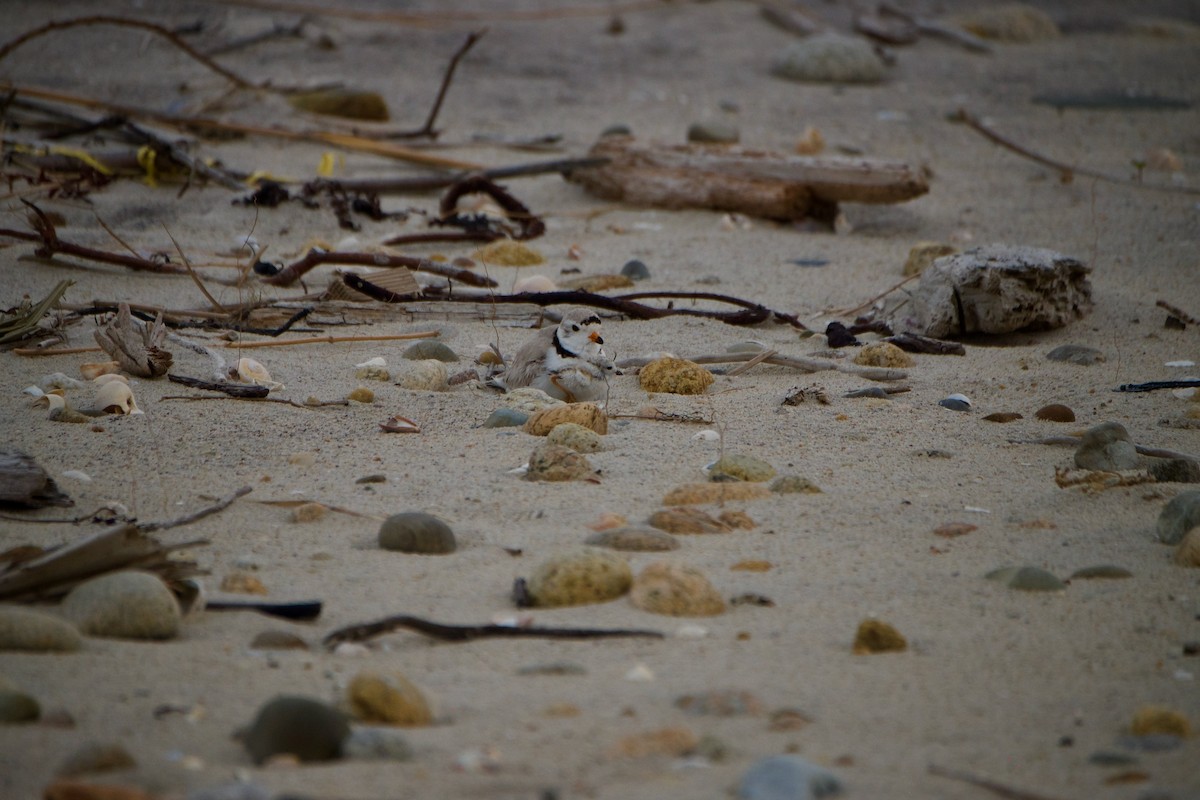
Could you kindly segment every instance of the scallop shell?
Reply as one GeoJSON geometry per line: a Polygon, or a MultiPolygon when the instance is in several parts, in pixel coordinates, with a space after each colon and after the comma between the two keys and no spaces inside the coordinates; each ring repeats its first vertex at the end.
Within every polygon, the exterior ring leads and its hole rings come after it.
{"type": "Polygon", "coordinates": [[[105,373],[92,379],[92,383],[98,387],[109,383],[118,382],[128,385],[128,379],[125,375],[117,373],[105,373]]]}
{"type": "Polygon", "coordinates": [[[556,291],[558,287],[553,280],[546,276],[542,275],[533,275],[516,281],[513,287],[513,293],[539,293],[556,291]]]}
{"type": "Polygon", "coordinates": [[[420,427],[412,420],[402,416],[397,415],[391,417],[379,425],[384,432],[395,433],[420,433],[420,427]]]}
{"type": "Polygon", "coordinates": [[[44,395],[36,401],[35,405],[45,405],[49,408],[48,419],[60,422],[82,423],[90,420],[90,418],[67,405],[66,400],[62,395],[53,392],[44,395]]]}
{"type": "Polygon", "coordinates": [[[108,413],[130,415],[143,413],[137,406],[132,391],[127,384],[117,381],[111,381],[101,386],[96,393],[94,407],[98,410],[108,413]]]}
{"type": "Polygon", "coordinates": [[[283,384],[274,381],[266,367],[254,359],[242,356],[237,363],[236,374],[239,379],[244,382],[265,387],[271,390],[283,388],[283,384]]]}
{"type": "Polygon", "coordinates": [[[87,380],[94,380],[102,375],[113,374],[118,372],[120,368],[118,362],[114,361],[86,363],[80,365],[79,370],[82,376],[87,380]]]}

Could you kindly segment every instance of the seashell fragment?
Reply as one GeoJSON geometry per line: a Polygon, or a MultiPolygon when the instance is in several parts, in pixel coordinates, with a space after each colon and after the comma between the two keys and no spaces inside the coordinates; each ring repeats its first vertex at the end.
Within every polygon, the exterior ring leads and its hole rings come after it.
{"type": "Polygon", "coordinates": [[[517,280],[513,287],[513,292],[518,294],[523,293],[539,293],[556,291],[558,287],[552,279],[543,275],[534,275],[517,280]]]}
{"type": "Polygon", "coordinates": [[[137,406],[133,393],[127,384],[118,381],[114,381],[102,385],[96,393],[95,398],[94,409],[104,413],[130,415],[143,413],[137,406]]]}
{"type": "Polygon", "coordinates": [[[282,389],[284,385],[273,380],[271,375],[264,365],[252,358],[244,357],[237,362],[236,377],[243,382],[266,387],[270,390],[282,389]]]}
{"type": "Polygon", "coordinates": [[[93,385],[97,387],[113,382],[119,382],[128,385],[128,379],[125,375],[118,373],[105,373],[92,379],[93,385]]]}
{"type": "Polygon", "coordinates": [[[379,425],[384,432],[395,433],[420,433],[420,428],[415,422],[405,417],[396,415],[389,418],[379,425]]]}
{"type": "Polygon", "coordinates": [[[939,405],[955,411],[969,411],[972,405],[970,399],[961,393],[954,393],[939,401],[939,405]]]}
{"type": "Polygon", "coordinates": [[[80,389],[84,387],[84,383],[63,373],[59,372],[47,375],[42,378],[39,385],[44,391],[48,392],[55,389],[68,390],[80,389]]]}
{"type": "Polygon", "coordinates": [[[102,375],[113,374],[118,372],[120,368],[118,363],[112,360],[104,362],[82,363],[79,368],[81,375],[88,380],[94,380],[102,375]]]}
{"type": "Polygon", "coordinates": [[[60,394],[53,392],[46,394],[34,401],[34,405],[49,407],[48,419],[60,422],[80,423],[90,421],[90,417],[75,410],[68,405],[65,398],[60,394]]]}

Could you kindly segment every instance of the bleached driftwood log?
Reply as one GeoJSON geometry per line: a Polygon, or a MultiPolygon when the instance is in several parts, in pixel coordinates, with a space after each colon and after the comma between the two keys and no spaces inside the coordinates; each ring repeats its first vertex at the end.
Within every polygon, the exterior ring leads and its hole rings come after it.
{"type": "Polygon", "coordinates": [[[805,217],[833,220],[840,202],[879,203],[903,202],[928,192],[928,183],[920,169],[902,162],[863,158],[795,156],[734,146],[641,144],[629,136],[604,136],[592,148],[588,156],[610,159],[604,166],[573,170],[565,176],[601,198],[638,205],[671,208],[706,208],[780,220],[793,220],[805,217]]]}

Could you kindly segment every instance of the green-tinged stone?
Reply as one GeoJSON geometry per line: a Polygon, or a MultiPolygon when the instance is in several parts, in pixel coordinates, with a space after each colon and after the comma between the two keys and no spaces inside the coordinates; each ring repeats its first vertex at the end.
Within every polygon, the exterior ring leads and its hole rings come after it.
{"type": "Polygon", "coordinates": [[[343,743],[350,731],[346,716],[341,712],[317,700],[296,696],[279,696],[263,705],[250,727],[243,736],[243,743],[254,762],[259,765],[275,755],[291,754],[303,762],[332,760],[341,757],[343,743]]]}
{"type": "Polygon", "coordinates": [[[1082,568],[1074,572],[1070,577],[1072,579],[1119,579],[1130,578],[1133,574],[1128,569],[1115,565],[1105,564],[1082,568]]]}
{"type": "Polygon", "coordinates": [[[402,354],[403,358],[416,361],[432,359],[448,363],[459,362],[459,356],[448,346],[441,341],[430,339],[416,341],[405,349],[402,354]]]}
{"type": "Polygon", "coordinates": [[[709,471],[710,480],[731,479],[750,482],[765,482],[776,476],[776,469],[765,461],[754,456],[745,454],[731,454],[723,457],[713,464],[709,471]]]}
{"type": "Polygon", "coordinates": [[[1059,591],[1066,588],[1066,584],[1052,574],[1039,568],[1026,566],[1027,567],[1007,567],[994,570],[986,574],[985,578],[997,581],[1013,589],[1025,591],[1059,591]]]}
{"type": "Polygon", "coordinates": [[[487,428],[517,427],[523,426],[528,419],[529,415],[520,411],[508,408],[498,408],[492,412],[482,425],[482,427],[487,428]]]}
{"type": "Polygon", "coordinates": [[[40,716],[41,710],[38,701],[29,695],[15,690],[0,690],[0,723],[19,723],[37,720],[40,716]]]}
{"type": "Polygon", "coordinates": [[[1157,523],[1157,535],[1160,542],[1172,545],[1178,544],[1191,529],[1200,526],[1200,491],[1193,490],[1179,494],[1165,505],[1160,513],[1157,523]]]}
{"type": "Polygon", "coordinates": [[[456,549],[456,540],[453,532],[447,524],[433,515],[421,512],[405,512],[392,515],[383,522],[379,530],[378,539],[380,547],[386,550],[418,554],[444,554],[453,553],[456,549]]]}

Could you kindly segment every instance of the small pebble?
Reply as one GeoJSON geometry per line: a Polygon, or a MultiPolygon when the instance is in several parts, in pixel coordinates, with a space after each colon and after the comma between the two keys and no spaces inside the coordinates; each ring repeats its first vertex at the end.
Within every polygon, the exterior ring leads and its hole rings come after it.
{"type": "Polygon", "coordinates": [[[731,530],[730,526],[702,510],[685,506],[663,509],[653,512],[647,521],[650,526],[670,534],[700,534],[727,533],[731,530]]]}
{"type": "Polygon", "coordinates": [[[624,264],[620,272],[620,274],[636,282],[648,279],[651,277],[649,269],[645,263],[637,259],[632,259],[624,264]]]}
{"type": "Polygon", "coordinates": [[[1081,469],[1112,471],[1134,469],[1140,464],[1140,458],[1125,427],[1116,422],[1106,422],[1089,428],[1083,435],[1074,456],[1074,464],[1081,469]]]}
{"type": "Polygon", "coordinates": [[[432,723],[433,717],[429,703],[419,688],[400,673],[379,674],[375,672],[363,671],[354,676],[346,690],[346,702],[351,714],[358,720],[408,727],[426,726],[432,723]]]}
{"type": "Polygon", "coordinates": [[[65,777],[71,777],[84,774],[135,768],[138,763],[121,744],[112,743],[90,742],[82,745],[69,754],[57,770],[56,774],[65,777]]]}
{"type": "Polygon", "coordinates": [[[555,426],[547,435],[547,443],[568,447],[578,453],[591,453],[600,450],[602,446],[600,435],[593,430],[577,423],[567,422],[555,426]]]}
{"type": "Polygon", "coordinates": [[[499,239],[488,244],[472,253],[471,257],[476,260],[490,265],[516,267],[536,266],[545,262],[544,256],[532,247],[511,239],[499,239]]]}
{"type": "Polygon", "coordinates": [[[222,580],[219,588],[223,592],[258,595],[267,595],[268,591],[262,581],[256,575],[241,571],[235,571],[226,575],[222,580]]]}
{"type": "Polygon", "coordinates": [[[730,568],[731,571],[740,571],[761,573],[770,571],[774,565],[770,561],[754,559],[737,561],[730,568]]]}
{"type": "Polygon", "coordinates": [[[1138,758],[1127,754],[1109,751],[1096,751],[1089,755],[1087,759],[1089,763],[1105,767],[1130,766],[1138,763],[1138,758]]]}
{"type": "Polygon", "coordinates": [[[492,412],[482,425],[485,428],[519,427],[524,425],[529,418],[529,414],[509,408],[498,408],[492,412]]]}
{"type": "Polygon", "coordinates": [[[674,706],[689,714],[726,717],[737,716],[758,716],[764,713],[765,709],[760,699],[751,692],[744,690],[714,690],[701,694],[692,694],[682,695],[676,698],[674,706]]]}
{"type": "Polygon", "coordinates": [[[600,134],[600,138],[611,136],[632,136],[632,130],[629,125],[622,123],[614,123],[603,128],[600,134]]]}
{"type": "Polygon", "coordinates": [[[1040,420],[1056,422],[1072,422],[1077,419],[1072,409],[1067,406],[1060,404],[1051,404],[1042,407],[1035,412],[1035,417],[1040,420]]]}
{"type": "Polygon", "coordinates": [[[650,563],[634,579],[630,592],[631,601],[635,607],[647,612],[673,616],[713,616],[723,613],[726,608],[725,601],[701,571],[687,565],[664,561],[650,563]]]}
{"type": "Polygon", "coordinates": [[[256,635],[250,644],[250,649],[263,650],[309,650],[309,645],[304,639],[289,631],[277,630],[266,630],[256,635]]]}
{"type": "Polygon", "coordinates": [[[322,520],[328,514],[328,509],[323,503],[311,502],[300,505],[294,508],[291,513],[291,521],[295,523],[308,523],[322,520]]]}
{"type": "Polygon", "coordinates": [[[525,479],[531,481],[561,482],[566,481],[596,481],[596,472],[585,456],[567,447],[550,443],[544,443],[535,448],[530,455],[525,479]]]}
{"type": "Polygon", "coordinates": [[[1191,734],[1191,725],[1187,717],[1182,713],[1169,707],[1154,705],[1146,705],[1137,710],[1130,724],[1130,733],[1135,736],[1168,735],[1187,739],[1191,734]]]}
{"type": "Polygon", "coordinates": [[[984,420],[1003,424],[1024,418],[1022,414],[1015,412],[996,412],[983,417],[984,420]]]}
{"type": "Polygon", "coordinates": [[[971,401],[965,395],[958,393],[954,393],[938,402],[940,406],[956,411],[965,412],[971,410],[971,401]]]}
{"type": "Polygon", "coordinates": [[[774,494],[760,483],[742,482],[708,482],[684,484],[673,489],[663,497],[663,504],[669,506],[744,501],[769,498],[774,494]]]}
{"type": "Polygon", "coordinates": [[[0,723],[20,723],[36,721],[41,715],[40,705],[36,699],[30,695],[15,689],[0,689],[0,723]]]}
{"type": "Polygon", "coordinates": [[[700,739],[686,727],[674,726],[651,731],[623,736],[614,746],[611,752],[612,756],[637,759],[657,756],[680,757],[694,750],[700,739]]]}
{"type": "Polygon", "coordinates": [[[723,121],[711,121],[707,122],[699,122],[691,124],[687,131],[687,141],[697,143],[726,144],[736,144],[740,138],[740,132],[737,126],[723,121]]]}
{"type": "Polygon", "coordinates": [[[355,726],[343,743],[343,754],[346,758],[365,760],[382,760],[402,762],[412,760],[414,753],[411,745],[403,733],[386,727],[362,726],[355,726]]]}
{"type": "Polygon", "coordinates": [[[874,342],[863,347],[853,359],[854,363],[859,365],[888,368],[906,368],[915,366],[916,360],[909,354],[896,345],[889,342],[874,342]]]}
{"type": "Polygon", "coordinates": [[[752,765],[742,774],[737,787],[737,797],[743,800],[811,800],[815,798],[834,797],[842,792],[841,782],[833,773],[796,755],[777,755],[761,759],[752,765]]]}
{"type": "Polygon", "coordinates": [[[374,402],[375,398],[375,394],[371,389],[364,387],[357,387],[347,395],[347,399],[354,402],[365,404],[370,404],[374,402]]]}
{"type": "Polygon", "coordinates": [[[626,558],[610,551],[591,548],[582,548],[554,556],[540,563],[527,582],[527,591],[536,607],[559,607],[608,602],[628,592],[632,582],[632,572],[626,558]]]}
{"type": "Polygon", "coordinates": [[[813,494],[823,493],[821,488],[808,479],[798,475],[785,475],[777,478],[770,484],[770,491],[779,494],[788,494],[792,493],[813,494]]]}
{"type": "Polygon", "coordinates": [[[1104,354],[1100,350],[1082,345],[1066,344],[1053,349],[1045,357],[1052,361],[1070,363],[1085,366],[1089,366],[1106,360],[1104,354]]]}
{"type": "Polygon", "coordinates": [[[712,464],[709,470],[709,480],[718,481],[724,479],[732,479],[737,481],[758,482],[765,482],[775,477],[776,472],[775,468],[765,461],[753,455],[736,453],[724,456],[712,464]]]}
{"type": "Polygon", "coordinates": [[[83,641],[79,631],[70,623],[58,616],[32,609],[9,605],[0,606],[0,652],[11,651],[42,652],[72,652],[80,649],[83,641]]]}
{"type": "Polygon", "coordinates": [[[421,512],[404,512],[389,516],[382,524],[379,530],[378,539],[380,547],[386,550],[418,554],[446,554],[456,552],[456,540],[452,529],[444,522],[433,515],[421,512]]]}
{"type": "Polygon", "coordinates": [[[668,533],[653,527],[629,526],[596,532],[585,539],[584,544],[591,546],[602,547],[616,550],[642,552],[669,551],[680,547],[680,542],[668,533]]]}
{"type": "Polygon", "coordinates": [[[1051,573],[1036,567],[1027,566],[1025,567],[1007,567],[994,570],[986,574],[985,578],[1000,582],[1012,589],[1027,591],[1060,591],[1066,589],[1066,584],[1051,573]]]}
{"type": "Polygon", "coordinates": [[[458,355],[448,346],[439,340],[431,339],[424,339],[409,345],[402,353],[402,358],[413,361],[418,361],[432,359],[447,363],[455,363],[460,360],[458,355]]]}
{"type": "Polygon", "coordinates": [[[159,640],[174,638],[178,633],[182,615],[174,595],[155,574],[130,570],[110,573],[89,580],[73,588],[61,604],[62,611],[85,635],[114,638],[159,640]]]}
{"type": "Polygon", "coordinates": [[[260,765],[275,756],[288,753],[302,762],[335,760],[341,756],[343,743],[350,732],[345,715],[322,702],[306,697],[282,695],[274,698],[263,705],[242,737],[243,744],[253,761],[260,765]]]}
{"type": "Polygon", "coordinates": [[[856,629],[852,650],[856,654],[873,654],[887,652],[899,652],[907,649],[907,642],[904,636],[888,623],[875,619],[863,619],[856,629]]]}

